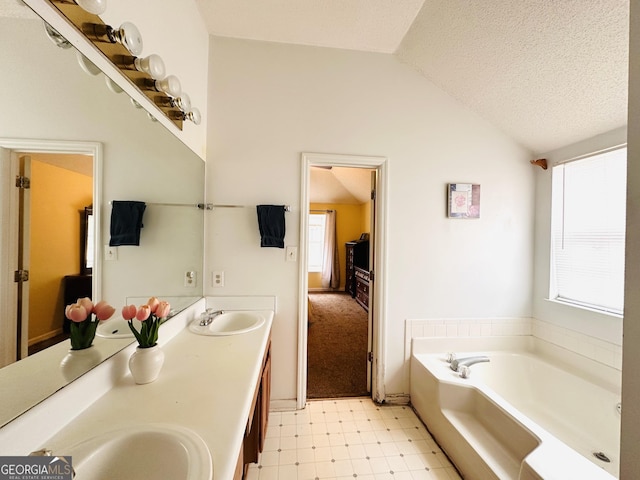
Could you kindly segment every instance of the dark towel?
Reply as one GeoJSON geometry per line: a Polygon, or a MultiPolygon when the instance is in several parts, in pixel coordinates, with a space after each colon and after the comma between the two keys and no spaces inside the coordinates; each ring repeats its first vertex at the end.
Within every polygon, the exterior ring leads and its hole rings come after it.
{"type": "Polygon", "coordinates": [[[282,205],[257,205],[257,211],[258,221],[261,238],[261,247],[271,247],[284,248],[285,226],[285,207],[282,205]]]}
{"type": "Polygon", "coordinates": [[[132,245],[139,246],[140,238],[140,231],[143,226],[142,222],[143,216],[146,206],[144,202],[134,201],[112,201],[112,207],[110,229],[111,238],[109,244],[111,246],[132,245]]]}

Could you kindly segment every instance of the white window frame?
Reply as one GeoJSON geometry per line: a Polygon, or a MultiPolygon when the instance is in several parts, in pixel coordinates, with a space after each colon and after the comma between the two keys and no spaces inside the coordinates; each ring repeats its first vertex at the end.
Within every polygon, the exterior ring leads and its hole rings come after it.
{"type": "Polygon", "coordinates": [[[556,164],[552,169],[552,201],[550,243],[550,268],[549,299],[565,304],[617,316],[622,316],[624,301],[624,257],[626,194],[626,146],[624,145],[556,164]],[[624,161],[625,173],[620,173],[619,164],[624,161]],[[589,177],[589,168],[594,168],[593,176],[589,177]],[[602,162],[609,162],[606,168],[602,162]]]}
{"type": "Polygon", "coordinates": [[[322,272],[324,255],[325,243],[326,213],[309,213],[308,251],[308,272],[313,273],[317,273],[322,272]],[[318,229],[318,235],[312,234],[312,229],[318,229]],[[319,237],[319,239],[315,239],[315,237],[319,237]]]}

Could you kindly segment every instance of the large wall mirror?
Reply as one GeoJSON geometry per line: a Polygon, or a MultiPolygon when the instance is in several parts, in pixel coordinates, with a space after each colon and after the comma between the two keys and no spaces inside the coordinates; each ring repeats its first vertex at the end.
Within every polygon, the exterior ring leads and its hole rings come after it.
{"type": "MultiPolygon", "coordinates": [[[[4,66],[0,82],[0,148],[4,139],[19,139],[21,143],[45,141],[55,145],[54,151],[4,145],[7,159],[28,155],[34,178],[30,216],[32,244],[43,243],[42,252],[30,254],[51,275],[46,282],[47,296],[31,284],[30,301],[33,318],[22,327],[23,345],[21,353],[20,339],[6,340],[15,320],[2,314],[0,325],[3,329],[0,357],[8,357],[0,370],[0,427],[61,388],[88,369],[130,344],[134,339],[96,337],[94,344],[98,354],[87,367],[70,370],[64,367],[70,344],[64,336],[65,277],[90,277],[90,288],[95,300],[106,300],[119,311],[123,305],[154,295],[169,300],[177,312],[202,296],[203,224],[205,212],[195,206],[204,201],[204,162],[163,126],[151,120],[145,111],[136,107],[124,93],[119,93],[101,72],[91,72],[91,68],[73,48],[63,48],[46,32],[44,22],[28,8],[15,0],[0,0],[0,64],[4,66]],[[105,261],[103,248],[108,242],[112,200],[133,200],[147,202],[139,246],[118,246],[117,255],[105,261]],[[185,271],[195,271],[198,279],[195,286],[184,286],[185,271]],[[65,204],[51,200],[71,191],[74,197],[65,204]],[[57,261],[63,256],[70,259],[66,266],[58,267],[57,261]],[[9,344],[17,345],[15,353],[7,355],[9,344]],[[36,228],[36,217],[42,217],[44,223],[36,228]],[[42,348],[28,350],[39,342],[42,348]],[[91,232],[99,232],[93,241],[91,232]]],[[[0,298],[5,305],[12,297],[13,278],[0,278],[0,298]]],[[[11,169],[2,162],[0,178],[3,186],[13,181],[11,169]]],[[[0,244],[15,232],[3,227],[0,244]]],[[[5,195],[7,186],[0,188],[0,194],[5,195]]]]}

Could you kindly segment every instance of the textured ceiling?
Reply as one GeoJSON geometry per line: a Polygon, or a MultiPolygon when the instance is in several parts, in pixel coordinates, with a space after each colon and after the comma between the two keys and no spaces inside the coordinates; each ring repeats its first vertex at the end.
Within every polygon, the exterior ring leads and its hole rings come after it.
{"type": "Polygon", "coordinates": [[[425,0],[197,0],[211,34],[223,36],[297,44],[390,53],[394,53],[425,0]]]}
{"type": "Polygon", "coordinates": [[[495,125],[524,146],[538,154],[626,125],[627,106],[628,20],[629,0],[403,0],[198,0],[211,34],[260,40],[392,53],[465,105],[495,125]]]}
{"type": "Polygon", "coordinates": [[[628,0],[496,0],[477,2],[465,0],[427,0],[397,52],[398,57],[415,67],[434,83],[493,123],[522,144],[535,152],[544,152],[625,125],[627,113],[628,16],[629,4],[628,0]]]}
{"type": "MultiPolygon", "coordinates": [[[[369,0],[197,0],[211,34],[269,41],[391,53],[420,72],[428,79],[535,153],[542,153],[625,125],[627,121],[629,0],[369,0]]],[[[33,17],[33,13],[18,0],[0,0],[0,16],[33,17]]]]}

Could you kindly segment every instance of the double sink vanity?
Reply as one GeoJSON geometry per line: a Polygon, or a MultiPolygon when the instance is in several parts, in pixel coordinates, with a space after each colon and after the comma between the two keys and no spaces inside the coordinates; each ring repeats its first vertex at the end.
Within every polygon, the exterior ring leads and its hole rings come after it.
{"type": "Polygon", "coordinates": [[[159,377],[154,383],[136,385],[127,369],[128,359],[135,349],[135,344],[130,345],[0,429],[0,451],[5,455],[25,455],[32,451],[47,449],[57,456],[71,456],[77,480],[124,478],[131,480],[152,478],[232,480],[242,479],[249,463],[256,462],[264,443],[269,411],[271,363],[270,335],[275,309],[275,298],[263,297],[243,308],[241,299],[231,297],[227,300],[210,298],[199,300],[162,325],[159,343],[165,354],[165,362],[159,377]],[[217,313],[208,325],[200,325],[203,312],[208,309],[217,313]]]}

